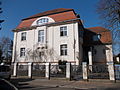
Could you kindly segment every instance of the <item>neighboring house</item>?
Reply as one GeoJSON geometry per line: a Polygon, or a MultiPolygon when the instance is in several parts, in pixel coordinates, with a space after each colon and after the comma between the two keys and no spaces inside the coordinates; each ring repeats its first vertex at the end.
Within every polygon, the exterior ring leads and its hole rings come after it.
{"type": "Polygon", "coordinates": [[[112,36],[110,30],[106,29],[102,27],[90,27],[92,28],[88,28],[84,30],[84,48],[83,46],[84,50],[83,49],[84,53],[84,56],[83,54],[84,58],[84,61],[91,62],[89,61],[89,57],[88,53],[89,54],[88,52],[92,52],[92,63],[95,64],[106,63],[112,61],[113,61],[112,45],[112,36]]]}
{"type": "Polygon", "coordinates": [[[40,13],[24,19],[22,19],[21,23],[13,30],[14,32],[14,38],[13,55],[12,62],[45,62],[58,63],[59,60],[63,60],[69,62],[70,62],[75,65],[80,65],[83,61],[87,61],[89,64],[94,63],[105,63],[113,60],[112,57],[112,40],[111,36],[110,31],[104,28],[100,27],[87,28],[87,29],[84,28],[80,19],[79,15],[75,13],[76,12],[72,9],[58,8],[60,9],[56,9],[40,13]]]}
{"type": "Polygon", "coordinates": [[[22,19],[21,23],[13,30],[14,32],[14,38],[13,55],[12,62],[49,62],[58,63],[59,60],[63,60],[69,62],[73,63],[71,64],[79,65],[82,61],[82,54],[83,48],[82,50],[83,38],[83,26],[79,17],[79,15],[77,15],[73,9],[72,9],[58,8],[60,9],[56,9],[40,13],[24,19],[22,19]]]}

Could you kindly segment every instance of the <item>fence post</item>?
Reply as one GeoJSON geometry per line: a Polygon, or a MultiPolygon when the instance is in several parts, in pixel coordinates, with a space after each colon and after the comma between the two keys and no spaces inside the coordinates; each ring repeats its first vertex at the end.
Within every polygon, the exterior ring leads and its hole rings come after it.
{"type": "Polygon", "coordinates": [[[119,57],[116,57],[117,62],[119,63],[120,62],[119,57]]]}
{"type": "Polygon", "coordinates": [[[50,79],[50,63],[46,63],[46,70],[45,77],[49,79],[50,79]]]}
{"type": "Polygon", "coordinates": [[[28,65],[28,77],[31,78],[32,78],[32,62],[29,62],[28,65]]]}
{"type": "Polygon", "coordinates": [[[17,75],[17,67],[18,63],[16,61],[14,64],[13,75],[14,76],[16,77],[17,75]]]}
{"type": "Polygon", "coordinates": [[[89,64],[89,70],[93,71],[92,70],[92,51],[90,51],[88,52],[89,64]]]}
{"type": "Polygon", "coordinates": [[[87,62],[83,62],[82,64],[83,76],[83,80],[89,81],[88,80],[88,73],[87,62]]]}
{"type": "Polygon", "coordinates": [[[67,77],[70,81],[71,79],[71,63],[66,63],[66,79],[67,77]]]}
{"type": "Polygon", "coordinates": [[[108,62],[108,66],[109,78],[111,81],[115,82],[115,75],[113,62],[108,62]]]}

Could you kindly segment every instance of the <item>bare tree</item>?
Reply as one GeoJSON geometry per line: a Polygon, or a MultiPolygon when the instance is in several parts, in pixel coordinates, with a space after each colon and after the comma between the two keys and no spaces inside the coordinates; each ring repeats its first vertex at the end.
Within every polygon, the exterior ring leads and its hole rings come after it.
{"type": "Polygon", "coordinates": [[[111,29],[109,30],[114,30],[119,29],[120,25],[120,0],[100,0],[98,3],[97,11],[100,15],[100,19],[101,17],[104,21],[104,23],[103,24],[109,28],[111,29]]]}
{"type": "Polygon", "coordinates": [[[0,39],[0,48],[1,54],[0,52],[1,56],[0,54],[1,58],[0,56],[1,60],[2,63],[4,59],[6,61],[4,62],[10,63],[12,58],[12,49],[13,43],[11,39],[7,37],[3,37],[1,38],[0,39]]]}
{"type": "Polygon", "coordinates": [[[100,16],[100,17],[103,21],[102,20],[103,23],[102,24],[110,30],[112,31],[113,43],[113,50],[114,54],[118,54],[120,51],[120,44],[119,46],[120,40],[120,36],[119,38],[120,34],[120,0],[99,0],[98,4],[97,11],[100,16]]]}

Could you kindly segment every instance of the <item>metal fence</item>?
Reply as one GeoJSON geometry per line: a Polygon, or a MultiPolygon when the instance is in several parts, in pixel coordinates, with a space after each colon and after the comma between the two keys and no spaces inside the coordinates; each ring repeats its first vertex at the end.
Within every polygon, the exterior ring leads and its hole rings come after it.
{"type": "Polygon", "coordinates": [[[35,77],[45,77],[45,65],[40,64],[36,64],[36,63],[32,65],[32,76],[35,77]]]}
{"type": "Polygon", "coordinates": [[[11,71],[11,75],[13,75],[14,65],[12,63],[10,67],[11,71]]]}
{"type": "Polygon", "coordinates": [[[66,65],[51,65],[50,68],[50,77],[53,77],[62,78],[66,77],[66,65]]]}
{"type": "Polygon", "coordinates": [[[71,68],[71,72],[72,76],[71,74],[72,77],[70,78],[77,80],[79,80],[83,78],[82,71],[82,65],[72,65],[71,68]]]}
{"type": "Polygon", "coordinates": [[[120,80],[120,65],[115,65],[115,78],[118,80],[120,80]]]}
{"type": "Polygon", "coordinates": [[[99,65],[89,65],[88,68],[88,78],[91,79],[109,79],[108,65],[101,64],[99,65]]]}
{"type": "Polygon", "coordinates": [[[28,65],[18,65],[17,68],[17,76],[28,76],[28,65]]]}

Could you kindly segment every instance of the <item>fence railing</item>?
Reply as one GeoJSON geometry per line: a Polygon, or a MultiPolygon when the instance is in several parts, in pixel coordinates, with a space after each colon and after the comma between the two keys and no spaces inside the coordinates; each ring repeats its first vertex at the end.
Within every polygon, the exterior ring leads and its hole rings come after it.
{"type": "MultiPolygon", "coordinates": [[[[81,65],[71,65],[71,63],[66,63],[66,65],[61,65],[46,63],[28,63],[24,64],[14,63],[12,67],[13,67],[13,76],[28,76],[29,78],[36,77],[43,77],[51,79],[49,78],[51,77],[64,78],[75,79],[80,80],[85,79],[83,80],[92,79],[109,79],[114,81],[115,80],[114,67],[113,63],[109,63],[106,65],[86,65],[88,64],[83,62],[83,64],[81,65]]],[[[117,73],[119,73],[118,68],[120,68],[120,67],[115,67],[115,70],[117,70],[117,73]]],[[[116,77],[120,77],[118,74],[116,74],[118,76],[116,77]]]]}
{"type": "Polygon", "coordinates": [[[33,64],[32,67],[32,74],[33,78],[34,76],[39,77],[45,77],[45,65],[37,64],[33,64]]]}
{"type": "Polygon", "coordinates": [[[82,76],[83,72],[82,69],[82,65],[72,65],[71,68],[71,72],[72,76],[71,74],[72,78],[72,79],[77,80],[83,79],[83,74],[82,76]]]}
{"type": "Polygon", "coordinates": [[[52,77],[63,78],[64,77],[65,79],[66,75],[66,65],[51,65],[50,68],[50,77],[52,77]]]}
{"type": "Polygon", "coordinates": [[[115,78],[118,80],[120,80],[120,65],[116,64],[115,67],[115,78]]]}
{"type": "Polygon", "coordinates": [[[27,76],[28,74],[28,65],[18,65],[17,68],[17,76],[27,76]]]}

